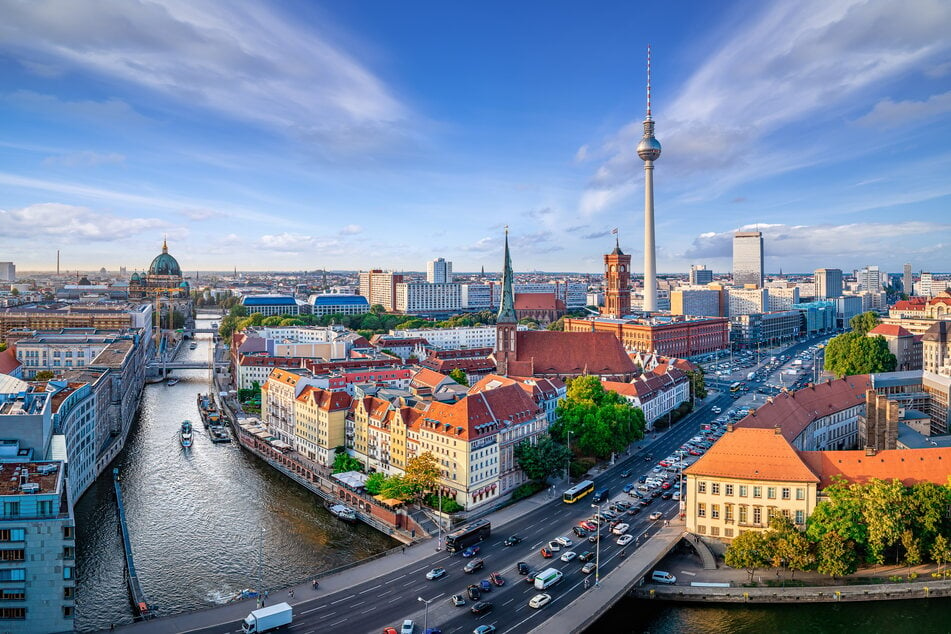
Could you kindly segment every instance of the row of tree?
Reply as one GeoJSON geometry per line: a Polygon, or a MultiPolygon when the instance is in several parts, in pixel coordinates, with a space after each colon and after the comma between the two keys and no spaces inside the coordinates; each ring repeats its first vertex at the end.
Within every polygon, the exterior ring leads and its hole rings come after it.
{"type": "Polygon", "coordinates": [[[812,570],[835,577],[853,574],[861,563],[882,564],[887,560],[916,566],[929,559],[941,566],[951,561],[951,523],[947,512],[951,504],[951,487],[922,482],[906,488],[899,480],[886,481],[874,479],[866,484],[852,484],[839,480],[823,490],[827,499],[819,503],[807,522],[806,531],[800,531],[783,515],[770,517],[769,531],[744,531],[732,541],[725,555],[725,563],[731,567],[747,569],[751,580],[756,569],[765,567],[780,568],[788,572],[812,570]]]}
{"type": "MultiPolygon", "coordinates": [[[[385,498],[408,502],[415,501],[449,513],[460,511],[464,508],[452,498],[441,496],[435,493],[440,472],[439,462],[431,452],[425,452],[408,461],[403,475],[387,475],[381,472],[373,472],[368,475],[364,488],[371,495],[381,495],[385,498]]],[[[337,447],[332,469],[333,473],[364,470],[364,463],[346,453],[344,447],[337,447]]]]}
{"type": "Polygon", "coordinates": [[[853,317],[850,321],[851,331],[835,337],[830,340],[825,349],[825,370],[839,377],[852,375],[894,371],[897,365],[897,358],[889,351],[887,341],[881,336],[868,337],[868,333],[879,323],[878,315],[870,311],[853,317]]]}

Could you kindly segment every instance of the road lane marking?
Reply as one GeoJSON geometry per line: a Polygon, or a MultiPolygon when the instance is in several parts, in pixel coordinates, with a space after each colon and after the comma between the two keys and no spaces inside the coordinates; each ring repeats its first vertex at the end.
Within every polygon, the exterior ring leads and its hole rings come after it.
{"type": "Polygon", "coordinates": [[[363,594],[371,591],[382,586],[382,584],[378,584],[378,585],[368,588],[358,593],[359,594],[363,594]]]}
{"type": "Polygon", "coordinates": [[[410,574],[414,574],[421,571],[426,569],[427,567],[425,566],[412,571],[411,572],[410,574]]]}
{"type": "MultiPolygon", "coordinates": [[[[325,606],[321,606],[319,607],[314,608],[304,611],[302,611],[301,614],[307,614],[316,611],[320,609],[325,606]]],[[[334,612],[333,612],[323,616],[326,618],[334,615],[336,613],[334,612]]]]}
{"type": "Polygon", "coordinates": [[[330,605],[334,605],[341,602],[348,600],[355,597],[357,595],[352,594],[345,597],[337,600],[330,603],[330,605]]]}
{"type": "Polygon", "coordinates": [[[336,625],[344,623],[349,619],[347,619],[346,618],[330,624],[330,627],[336,626],[336,625]]]}
{"type": "Polygon", "coordinates": [[[516,599],[513,598],[508,601],[502,604],[503,606],[503,607],[511,603],[516,599]]]}
{"type": "Polygon", "coordinates": [[[392,583],[406,576],[406,573],[388,581],[384,582],[386,584],[392,583]]]}

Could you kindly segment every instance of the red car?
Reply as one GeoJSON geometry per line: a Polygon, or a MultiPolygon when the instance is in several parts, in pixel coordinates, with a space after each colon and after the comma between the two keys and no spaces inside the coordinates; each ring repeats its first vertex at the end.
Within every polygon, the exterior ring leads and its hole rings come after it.
{"type": "Polygon", "coordinates": [[[699,456],[703,455],[703,452],[696,449],[692,449],[689,451],[689,455],[695,456],[699,456]]]}
{"type": "Polygon", "coordinates": [[[661,486],[663,490],[669,489],[671,486],[672,485],[668,482],[664,482],[661,486]]]}
{"type": "Polygon", "coordinates": [[[490,574],[490,581],[495,585],[499,587],[503,586],[506,582],[504,580],[498,572],[494,572],[490,574]]]}
{"type": "Polygon", "coordinates": [[[398,634],[397,630],[392,627],[388,627],[383,630],[383,634],[398,634]]]}
{"type": "Polygon", "coordinates": [[[541,548],[540,553],[543,558],[552,558],[553,554],[551,550],[546,547],[542,547],[544,548],[541,548]]]}
{"type": "Polygon", "coordinates": [[[598,526],[592,522],[588,521],[583,521],[578,525],[586,530],[591,531],[597,530],[598,526]]]}
{"type": "Polygon", "coordinates": [[[665,461],[660,461],[657,466],[666,467],[670,466],[670,464],[668,461],[664,460],[665,461]]]}

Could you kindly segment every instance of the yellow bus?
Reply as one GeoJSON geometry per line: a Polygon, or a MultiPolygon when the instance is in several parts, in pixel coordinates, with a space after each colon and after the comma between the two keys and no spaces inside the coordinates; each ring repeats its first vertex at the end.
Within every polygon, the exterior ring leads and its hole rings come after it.
{"type": "Polygon", "coordinates": [[[563,492],[563,501],[566,503],[573,503],[592,492],[594,489],[594,481],[586,480],[563,492]]]}

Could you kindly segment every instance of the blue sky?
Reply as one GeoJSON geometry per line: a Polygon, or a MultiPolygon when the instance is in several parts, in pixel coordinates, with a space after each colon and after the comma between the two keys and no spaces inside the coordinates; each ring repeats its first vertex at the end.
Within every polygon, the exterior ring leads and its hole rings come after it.
{"type": "Polygon", "coordinates": [[[67,2],[32,0],[5,3],[0,42],[0,260],[14,260],[20,269],[51,269],[61,248],[64,268],[145,268],[168,233],[170,249],[185,269],[425,269],[425,260],[445,256],[460,271],[500,268],[502,227],[509,224],[516,270],[600,271],[602,254],[614,247],[610,229],[619,226],[622,247],[642,271],[643,165],[634,153],[645,111],[645,48],[653,45],[653,114],[664,151],[654,170],[659,272],[684,271],[694,262],[729,271],[731,232],[758,225],[766,237],[767,270],[797,271],[876,264],[895,272],[908,260],[918,270],[951,271],[951,5],[944,0],[807,2],[600,2],[210,2],[119,0],[67,2]]]}

